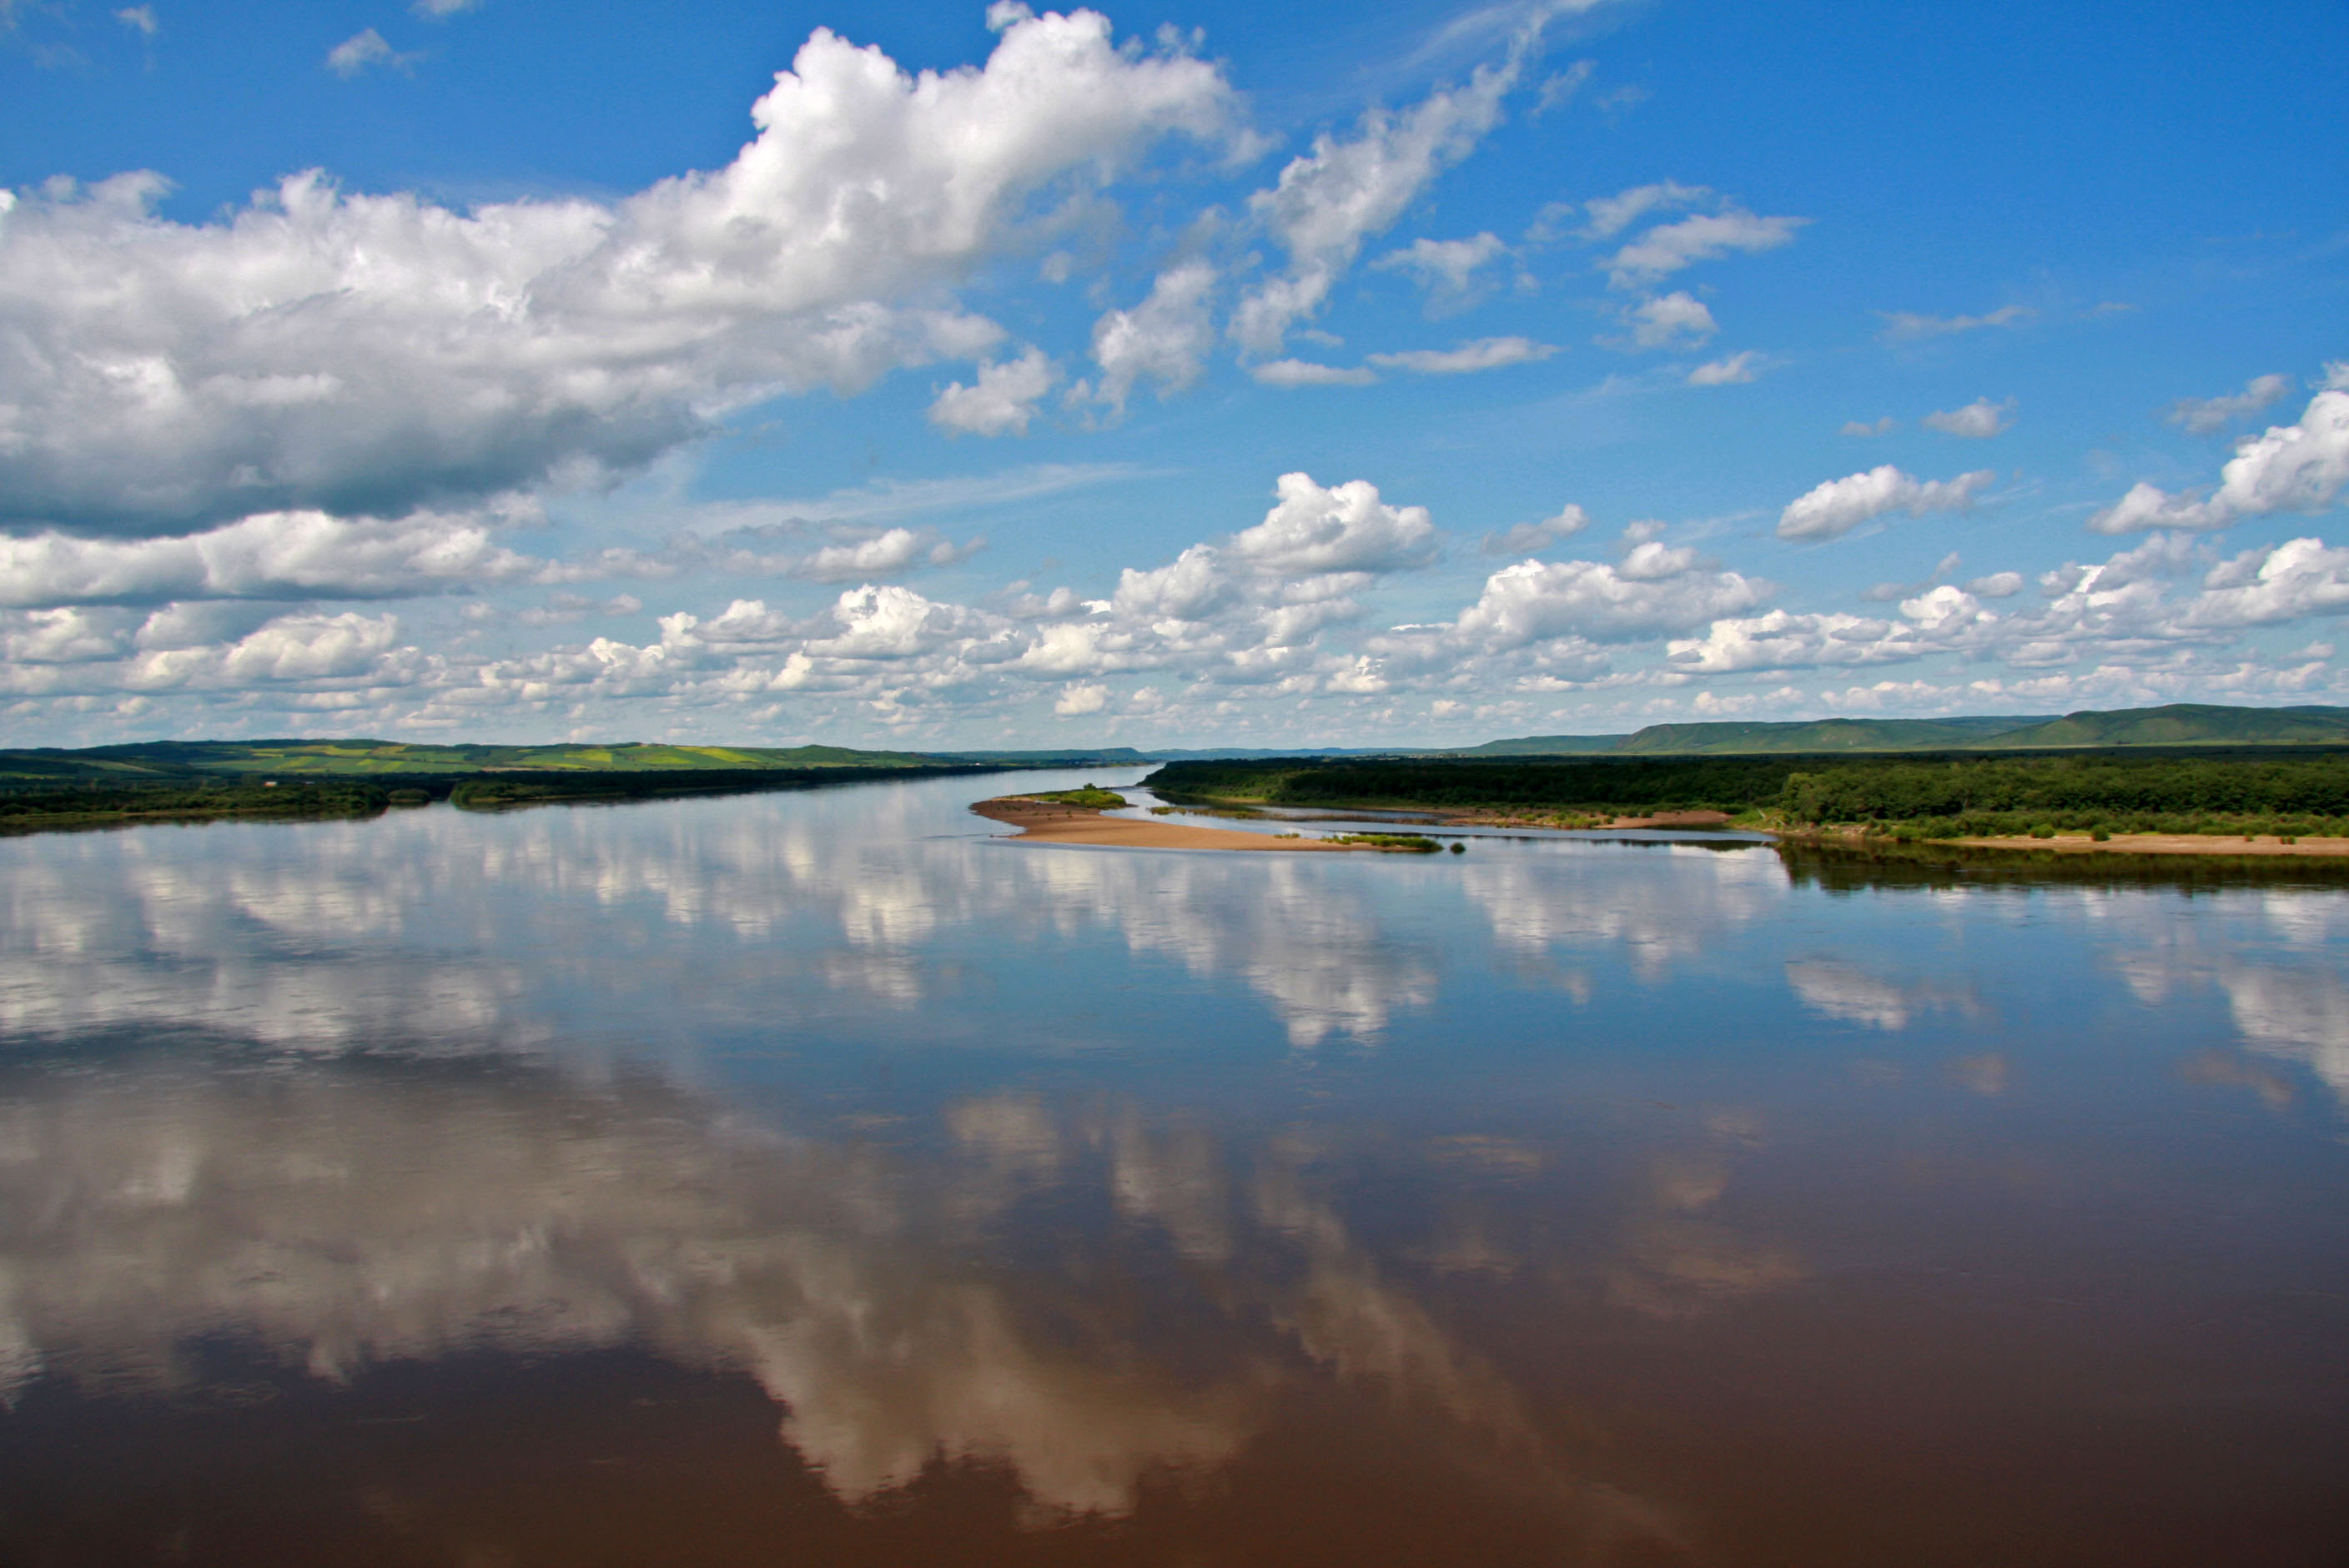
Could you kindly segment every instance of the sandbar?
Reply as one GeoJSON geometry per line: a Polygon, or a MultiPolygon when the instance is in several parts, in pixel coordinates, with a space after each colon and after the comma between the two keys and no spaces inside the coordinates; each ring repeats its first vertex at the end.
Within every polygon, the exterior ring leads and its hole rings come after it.
{"type": "Polygon", "coordinates": [[[1014,796],[978,801],[970,808],[976,814],[1021,830],[1011,841],[1032,844],[1075,844],[1151,849],[1244,851],[1376,851],[1375,846],[1340,843],[1312,837],[1295,838],[1105,815],[1101,810],[1014,796]]]}

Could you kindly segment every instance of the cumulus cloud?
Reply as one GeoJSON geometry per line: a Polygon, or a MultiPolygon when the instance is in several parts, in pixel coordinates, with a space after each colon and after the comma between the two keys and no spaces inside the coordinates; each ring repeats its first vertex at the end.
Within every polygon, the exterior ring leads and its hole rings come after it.
{"type": "Polygon", "coordinates": [[[1611,238],[1652,211],[1683,209],[1711,201],[1714,193],[1707,187],[1683,185],[1669,181],[1629,189],[1612,197],[1595,198],[1583,204],[1588,219],[1578,236],[1592,242],[1611,238]]]}
{"type": "Polygon", "coordinates": [[[1888,434],[1898,427],[1898,421],[1891,417],[1885,416],[1871,423],[1858,420],[1847,421],[1837,432],[1845,437],[1871,438],[1888,434]]]}
{"type": "Polygon", "coordinates": [[[1288,253],[1286,273],[1254,286],[1244,294],[1231,324],[1231,335],[1247,350],[1260,356],[1278,354],[1292,325],[1317,314],[1335,282],[1354,262],[1365,239],[1392,226],[1436,175],[1462,160],[1499,120],[1503,98],[1516,82],[1519,66],[1514,56],[1505,66],[1479,67],[1464,88],[1439,89],[1399,115],[1379,108],[1366,112],[1350,140],[1322,134],[1310,150],[1284,167],[1275,186],[1250,196],[1249,213],[1288,253]]]}
{"type": "Polygon", "coordinates": [[[1696,263],[1735,252],[1754,253],[1775,248],[1790,242],[1807,219],[1796,217],[1761,217],[1732,205],[1716,213],[1696,215],[1651,228],[1606,261],[1611,286],[1625,289],[1645,286],[1696,263]]]}
{"type": "Polygon", "coordinates": [[[1557,352],[1556,346],[1541,344],[1522,336],[1500,336],[1475,340],[1449,350],[1421,350],[1371,354],[1366,356],[1372,366],[1425,375],[1450,375],[1472,373],[1547,359],[1557,352]]]}
{"type": "Polygon", "coordinates": [[[1108,704],[1109,689],[1105,685],[1098,683],[1082,683],[1067,686],[1053,704],[1052,711],[1057,717],[1072,717],[1092,715],[1102,711],[1108,704]]]}
{"type": "Polygon", "coordinates": [[[411,63],[415,57],[396,52],[378,30],[370,26],[335,46],[326,55],[326,63],[329,69],[347,78],[355,77],[371,67],[381,65],[400,67],[411,63]]]}
{"type": "Polygon", "coordinates": [[[1980,315],[1934,316],[1913,313],[1877,312],[1886,325],[1880,335],[1888,341],[1909,341],[1958,334],[1987,328],[2012,327],[2033,319],[2038,314],[2033,308],[2018,304],[2010,304],[1980,315]]]}
{"type": "Polygon", "coordinates": [[[2271,549],[2249,551],[2214,568],[2206,577],[2204,590],[2186,611],[2186,624],[2196,626],[2230,627],[2268,624],[2349,611],[2349,549],[2330,547],[2315,538],[2297,538],[2271,549]]]}
{"type": "Polygon", "coordinates": [[[854,391],[897,366],[978,356],[1002,335],[944,294],[1020,232],[1045,196],[1097,184],[1169,136],[1222,137],[1233,99],[1216,67],[1178,53],[1120,49],[1098,14],[1015,20],[983,67],[916,74],[819,28],[753,108],[756,136],[725,169],[668,179],[623,201],[528,200],[454,211],[411,195],[347,195],[317,172],[296,175],[221,222],[182,225],[153,215],[163,181],[132,173],[85,189],[57,181],[0,219],[0,522],[127,533],[177,532],[250,513],[309,507],[347,514],[393,515],[534,485],[629,471],[704,431],[728,408],[814,385],[854,391]]]}
{"type": "Polygon", "coordinates": [[[80,538],[49,531],[27,537],[0,536],[0,605],[140,604],[194,599],[389,598],[442,592],[457,584],[530,580],[549,573],[550,563],[518,554],[493,542],[490,519],[419,512],[396,521],[339,519],[313,511],[260,514],[189,537],[129,541],[80,538]]]}
{"type": "Polygon", "coordinates": [[[1569,503],[1557,513],[1537,521],[1516,524],[1506,531],[1484,535],[1479,547],[1484,553],[1494,555],[1531,554],[1585,531],[1589,525],[1589,516],[1580,505],[1569,503]]]}
{"type": "Polygon", "coordinates": [[[1384,640],[1388,651],[1437,656],[1467,648],[1499,654],[1551,639],[1573,638],[1599,644],[1625,642],[1685,629],[1752,607],[1767,593],[1766,585],[1732,572],[1710,570],[1686,551],[1672,551],[1652,541],[1636,547],[1619,566],[1584,559],[1557,562],[1523,562],[1490,575],[1478,599],[1433,640],[1396,633],[1384,640]]]}
{"type": "Polygon", "coordinates": [[[1196,380],[1215,338],[1208,311],[1216,276],[1214,267],[1204,262],[1192,260],[1159,274],[1148,297],[1133,311],[1113,310],[1102,315],[1092,329],[1092,355],[1102,374],[1098,396],[1120,411],[1136,383],[1147,379],[1155,385],[1161,395],[1184,389],[1196,380]]]}
{"type": "Polygon", "coordinates": [[[947,432],[991,437],[1010,433],[1024,435],[1040,400],[1057,381],[1058,372],[1043,351],[1031,346],[1017,359],[980,366],[973,386],[954,382],[939,392],[926,413],[931,421],[947,432]]]}
{"type": "Polygon", "coordinates": [[[1647,299],[1630,312],[1635,344],[1640,347],[1656,347],[1677,342],[1701,344],[1717,332],[1717,325],[1707,305],[1683,290],[1647,299]]]}
{"type": "Polygon", "coordinates": [[[1889,464],[1819,485],[1785,507],[1775,531],[1780,539],[1833,539],[1886,512],[1903,510],[1914,515],[1969,509],[1975,495],[1996,478],[1992,470],[1977,470],[1949,480],[1920,481],[1889,464]]]}
{"type": "Polygon", "coordinates": [[[2134,486],[2118,502],[2093,515],[2087,526],[2094,531],[2113,534],[2152,528],[2203,530],[2223,528],[2240,517],[2278,512],[2316,512],[2333,505],[2349,481],[2349,391],[2319,391],[2294,425],[2271,427],[2261,436],[2245,438],[2222,469],[2220,486],[2207,498],[2193,493],[2172,494],[2144,481],[2134,486]]]}
{"type": "Polygon", "coordinates": [[[1383,502],[1376,487],[1359,480],[1326,489],[1316,484],[1307,473],[1296,472],[1280,476],[1275,490],[1279,500],[1260,523],[1234,536],[1231,547],[1243,559],[1261,568],[1292,575],[1342,572],[1392,572],[1424,564],[1435,554],[1438,539],[1425,507],[1395,507],[1383,502]]]}
{"type": "Polygon", "coordinates": [[[1971,438],[1987,438],[2000,434],[2012,427],[2013,399],[2000,405],[1983,397],[1958,409],[1929,413],[1920,421],[1927,428],[1946,435],[1971,438]]]}
{"type": "Polygon", "coordinates": [[[2240,394],[2208,398],[2180,397],[2163,412],[2163,418],[2194,435],[2215,435],[2237,420],[2253,416],[2290,395],[2293,387],[2291,378],[2278,373],[2253,377],[2240,394]]]}
{"type": "Polygon", "coordinates": [[[1372,384],[1378,379],[1375,372],[1366,367],[1343,367],[1290,358],[1259,364],[1250,367],[1251,377],[1261,384],[1289,388],[1314,386],[1357,386],[1372,384]]]}
{"type": "Polygon", "coordinates": [[[1422,237],[1408,247],[1385,253],[1370,263],[1373,270],[1403,272],[1414,278],[1430,295],[1430,310],[1439,314],[1467,303],[1480,270],[1508,254],[1508,248],[1492,232],[1485,232],[1464,240],[1438,241],[1422,237]]]}
{"type": "Polygon", "coordinates": [[[1756,379],[1762,361],[1759,351],[1746,350],[1720,360],[1699,365],[1689,372],[1685,381],[1691,386],[1706,387],[1747,384],[1756,379]]]}

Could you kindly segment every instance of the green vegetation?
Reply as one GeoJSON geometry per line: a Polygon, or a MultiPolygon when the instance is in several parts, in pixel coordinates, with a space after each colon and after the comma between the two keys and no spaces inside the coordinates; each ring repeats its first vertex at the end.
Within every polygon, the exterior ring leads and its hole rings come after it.
{"type": "Polygon", "coordinates": [[[1444,847],[1435,841],[1418,835],[1367,833],[1336,835],[1331,841],[1342,844],[1362,845],[1387,852],[1437,853],[1444,847]]]}
{"type": "Polygon", "coordinates": [[[2317,707],[2261,708],[2179,704],[2147,709],[2077,713],[2067,716],[1973,716],[1940,719],[1832,719],[1806,722],[1724,722],[1657,725],[1630,735],[1527,737],[1494,742],[1453,755],[1477,757],[1670,755],[1809,755],[1910,751],[2075,749],[2127,747],[2349,746],[2349,708],[2317,707]]]}
{"type": "Polygon", "coordinates": [[[494,810],[564,801],[618,801],[698,795],[757,792],[807,788],[838,782],[984,772],[991,769],[977,765],[930,765],[923,766],[756,769],[741,769],[650,771],[499,772],[460,780],[450,796],[459,809],[494,810]]]}
{"type": "Polygon", "coordinates": [[[1789,775],[1803,764],[1793,758],[1623,758],[1537,761],[1437,758],[1181,762],[1165,765],[1148,779],[1149,788],[1169,800],[1234,801],[1311,807],[1476,808],[1587,815],[1634,814],[1651,810],[1715,810],[1736,812],[1775,802],[1789,775]]]}
{"type": "Polygon", "coordinates": [[[1102,789],[1089,782],[1079,789],[1035,794],[1025,798],[1046,802],[1094,810],[1107,810],[1125,807],[1128,803],[1123,796],[1114,791],[1102,789]]]}
{"type": "Polygon", "coordinates": [[[371,816],[385,810],[391,800],[387,791],[366,780],[295,781],[282,785],[248,781],[202,781],[187,785],[79,785],[0,794],[0,833],[138,820],[193,820],[232,817],[304,819],[371,816]]]}
{"type": "Polygon", "coordinates": [[[1626,758],[1534,761],[1418,758],[1174,763],[1151,776],[1149,787],[1169,799],[1237,800],[1296,806],[1480,809],[1543,816],[1561,826],[1581,826],[1598,816],[1713,809],[1751,822],[1800,830],[1857,825],[1899,839],[1926,839],[2066,832],[2192,832],[2299,837],[2349,834],[2349,751],[2303,755],[2132,755],[2107,752],[2085,755],[1820,758],[1735,757],[1626,758]]]}
{"type": "Polygon", "coordinates": [[[646,745],[513,747],[289,739],[244,742],[168,742],[88,748],[0,751],[0,830],[92,826],[119,821],[235,816],[294,817],[362,814],[445,799],[465,808],[490,809],[564,800],[620,800],[680,795],[802,788],[829,782],[988,771],[990,765],[911,753],[869,752],[830,747],[769,748],[646,745]]]}

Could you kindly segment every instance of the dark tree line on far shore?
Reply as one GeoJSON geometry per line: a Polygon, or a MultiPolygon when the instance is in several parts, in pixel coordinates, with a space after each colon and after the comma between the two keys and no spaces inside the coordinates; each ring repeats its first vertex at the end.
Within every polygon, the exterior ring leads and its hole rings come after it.
{"type": "Polygon", "coordinates": [[[1705,757],[1495,762],[1405,758],[1172,763],[1152,776],[1149,787],[1167,799],[1246,800],[1285,805],[1479,808],[1570,818],[1705,809],[1786,827],[1866,824],[1905,837],[1982,836],[2039,831],[2349,833],[2349,751],[2312,755],[2085,754],[2051,757],[1705,757]]]}

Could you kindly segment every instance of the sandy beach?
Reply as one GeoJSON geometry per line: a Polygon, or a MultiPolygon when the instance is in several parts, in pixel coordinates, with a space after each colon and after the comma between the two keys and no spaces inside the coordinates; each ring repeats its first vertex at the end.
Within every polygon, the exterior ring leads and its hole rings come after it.
{"type": "Polygon", "coordinates": [[[2116,833],[2100,842],[2084,834],[2060,834],[2045,840],[2024,836],[1981,837],[1933,841],[1965,847],[2009,850],[2052,850],[2059,852],[2325,858],[2349,857],[2349,839],[2308,838],[2287,843],[2273,835],[2253,838],[2198,835],[2116,833]]]}
{"type": "Polygon", "coordinates": [[[978,801],[969,809],[978,815],[1021,830],[1014,841],[1033,844],[1076,844],[1136,848],[1191,850],[1339,851],[1376,851],[1371,846],[1338,843],[1310,837],[1283,838],[1267,834],[1110,816],[1098,810],[1012,796],[978,801]]]}

